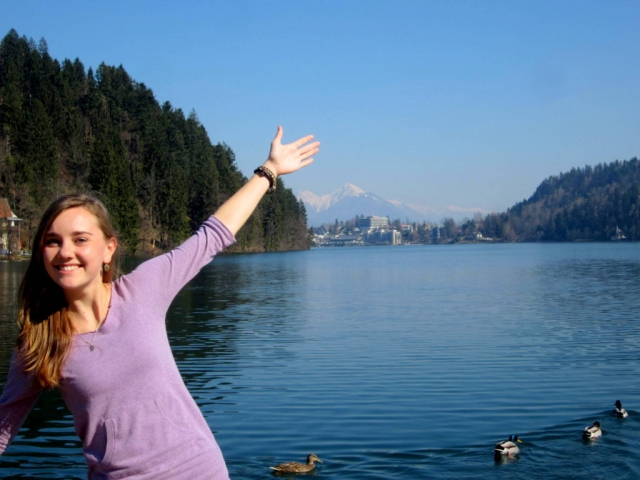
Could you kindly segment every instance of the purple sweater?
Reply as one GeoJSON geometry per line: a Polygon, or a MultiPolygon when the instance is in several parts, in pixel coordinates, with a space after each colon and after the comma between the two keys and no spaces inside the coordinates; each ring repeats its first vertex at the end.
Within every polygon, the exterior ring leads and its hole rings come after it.
{"type": "MultiPolygon", "coordinates": [[[[91,343],[93,332],[75,336],[63,370],[60,388],[64,401],[73,415],[75,429],[82,441],[90,479],[228,479],[228,474],[222,454],[202,414],[184,384],[170,349],[165,324],[166,313],[175,296],[214,256],[235,241],[230,231],[214,217],[210,217],[192,237],[173,251],[145,262],[132,272],[113,282],[111,305],[105,321],[95,336],[93,352],[82,338],[91,343]]],[[[16,434],[39,396],[40,390],[29,376],[23,375],[15,352],[7,382],[0,398],[0,454],[4,451],[16,434]]]]}

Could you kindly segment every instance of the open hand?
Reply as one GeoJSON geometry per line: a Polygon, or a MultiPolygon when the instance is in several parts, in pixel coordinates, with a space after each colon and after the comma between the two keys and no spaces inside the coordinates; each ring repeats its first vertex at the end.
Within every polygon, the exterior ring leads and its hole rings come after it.
{"type": "Polygon", "coordinates": [[[309,143],[314,137],[310,135],[303,137],[294,142],[282,145],[283,129],[279,126],[275,137],[271,144],[269,157],[264,166],[268,168],[278,176],[294,172],[312,163],[313,159],[312,156],[319,152],[320,141],[309,143]]]}

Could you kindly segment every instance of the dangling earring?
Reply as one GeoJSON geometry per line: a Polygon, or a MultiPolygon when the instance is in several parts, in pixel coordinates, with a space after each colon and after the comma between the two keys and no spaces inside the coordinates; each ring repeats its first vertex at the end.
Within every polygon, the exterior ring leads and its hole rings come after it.
{"type": "Polygon", "coordinates": [[[110,265],[108,264],[104,264],[103,269],[105,273],[110,271],[110,265]]]}

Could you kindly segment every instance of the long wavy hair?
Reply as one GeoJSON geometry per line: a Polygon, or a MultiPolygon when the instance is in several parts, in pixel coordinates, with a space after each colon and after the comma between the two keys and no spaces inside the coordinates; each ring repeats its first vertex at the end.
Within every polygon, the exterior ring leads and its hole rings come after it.
{"type": "MultiPolygon", "coordinates": [[[[95,197],[85,194],[70,194],[59,198],[51,204],[42,217],[33,241],[32,256],[18,293],[18,323],[20,330],[17,341],[18,355],[25,373],[33,375],[39,385],[47,389],[59,386],[63,366],[71,344],[73,332],[67,309],[67,302],[62,288],[54,282],[46,271],[43,258],[44,238],[56,218],[63,212],[71,208],[82,207],[94,215],[101,230],[107,239],[117,237],[105,205],[95,197]]],[[[109,283],[117,276],[115,251],[110,263],[110,268],[102,271],[102,282],[109,283]]]]}

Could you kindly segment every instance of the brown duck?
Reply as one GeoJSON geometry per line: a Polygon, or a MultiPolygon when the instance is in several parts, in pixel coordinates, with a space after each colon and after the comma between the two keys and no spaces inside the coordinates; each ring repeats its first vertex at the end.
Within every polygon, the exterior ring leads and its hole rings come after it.
{"type": "Polygon", "coordinates": [[[270,467],[270,468],[276,472],[283,473],[306,473],[311,471],[315,469],[315,462],[323,463],[315,454],[311,454],[307,456],[307,460],[306,465],[298,462],[289,462],[270,467]]]}

